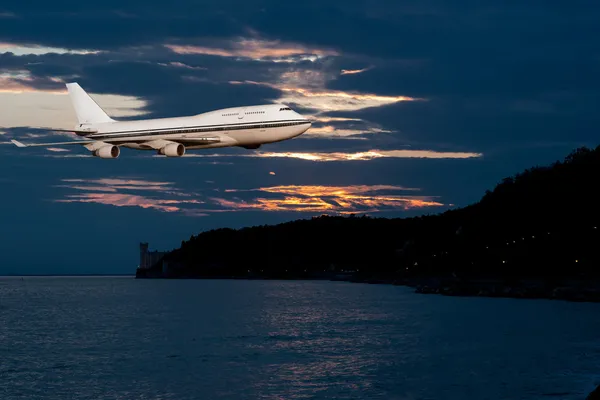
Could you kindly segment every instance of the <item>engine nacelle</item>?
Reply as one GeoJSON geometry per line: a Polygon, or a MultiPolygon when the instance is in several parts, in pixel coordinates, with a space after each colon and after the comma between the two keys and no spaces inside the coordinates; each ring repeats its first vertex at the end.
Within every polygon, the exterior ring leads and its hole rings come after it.
{"type": "Polygon", "coordinates": [[[120,148],[117,146],[112,145],[109,145],[101,147],[93,152],[93,155],[100,158],[107,159],[115,158],[119,157],[120,153],[120,148]]]}
{"type": "Polygon", "coordinates": [[[180,157],[184,155],[185,153],[185,147],[183,144],[173,143],[167,145],[159,150],[159,154],[165,155],[168,157],[180,157]]]}

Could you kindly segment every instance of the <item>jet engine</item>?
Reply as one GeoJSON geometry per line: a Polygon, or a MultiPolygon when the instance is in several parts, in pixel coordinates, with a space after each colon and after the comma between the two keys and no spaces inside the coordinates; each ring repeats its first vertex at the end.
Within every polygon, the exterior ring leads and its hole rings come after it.
{"type": "Polygon", "coordinates": [[[185,145],[176,143],[172,143],[167,145],[159,150],[159,154],[165,155],[168,157],[179,157],[184,155],[185,153],[185,145]]]}
{"type": "Polygon", "coordinates": [[[101,147],[93,152],[93,155],[97,157],[106,159],[115,158],[119,157],[120,153],[120,148],[117,146],[112,145],[109,145],[101,147]]]}

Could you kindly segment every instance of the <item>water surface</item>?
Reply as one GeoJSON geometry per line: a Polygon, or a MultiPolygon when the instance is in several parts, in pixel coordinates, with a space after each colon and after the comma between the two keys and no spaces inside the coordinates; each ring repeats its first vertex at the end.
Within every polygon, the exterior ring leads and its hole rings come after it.
{"type": "Polygon", "coordinates": [[[410,288],[337,282],[200,280],[138,280],[128,277],[30,277],[22,278],[0,278],[0,399],[31,399],[403,399],[418,400],[583,399],[600,379],[600,304],[539,300],[464,298],[414,294],[410,288]]]}

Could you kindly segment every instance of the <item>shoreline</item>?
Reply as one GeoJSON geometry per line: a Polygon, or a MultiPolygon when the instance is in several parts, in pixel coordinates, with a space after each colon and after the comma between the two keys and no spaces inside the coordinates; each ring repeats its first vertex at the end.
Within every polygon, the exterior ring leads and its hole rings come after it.
{"type": "Polygon", "coordinates": [[[275,275],[271,276],[259,275],[196,275],[192,276],[178,275],[166,276],[160,273],[149,276],[136,273],[135,279],[213,279],[236,280],[303,280],[343,282],[401,286],[413,288],[415,293],[422,294],[436,294],[445,296],[466,297],[480,297],[526,299],[540,299],[600,303],[600,282],[594,282],[579,280],[565,280],[553,283],[538,279],[523,280],[509,283],[500,279],[476,279],[466,280],[435,278],[411,278],[361,277],[350,274],[302,275],[275,275]]]}

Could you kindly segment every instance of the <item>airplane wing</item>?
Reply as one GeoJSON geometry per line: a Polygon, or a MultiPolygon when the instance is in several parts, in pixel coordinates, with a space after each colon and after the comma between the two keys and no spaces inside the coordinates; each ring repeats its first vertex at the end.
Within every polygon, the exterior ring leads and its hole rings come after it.
{"type": "MultiPolygon", "coordinates": [[[[191,145],[197,145],[217,143],[221,142],[221,137],[197,137],[191,138],[187,137],[185,138],[163,139],[145,141],[140,144],[147,148],[159,150],[169,144],[176,143],[180,143],[188,146],[191,145]]],[[[112,143],[117,144],[113,141],[112,143]]]]}
{"type": "MultiPolygon", "coordinates": [[[[170,143],[178,143],[198,145],[222,142],[219,137],[198,137],[196,138],[188,138],[148,141],[143,143],[148,146],[146,147],[157,149],[161,148],[170,143]]],[[[98,141],[94,140],[77,140],[65,142],[39,143],[25,144],[16,140],[10,140],[14,145],[20,148],[31,147],[45,147],[52,146],[75,145],[87,145],[95,143],[112,144],[117,145],[132,141],[133,140],[121,140],[123,141],[113,140],[98,141]]]]}
{"type": "Polygon", "coordinates": [[[97,141],[91,140],[84,140],[64,142],[43,143],[25,144],[20,142],[16,140],[10,140],[14,145],[20,148],[31,147],[45,147],[52,146],[75,145],[86,145],[98,142],[97,141]]]}

